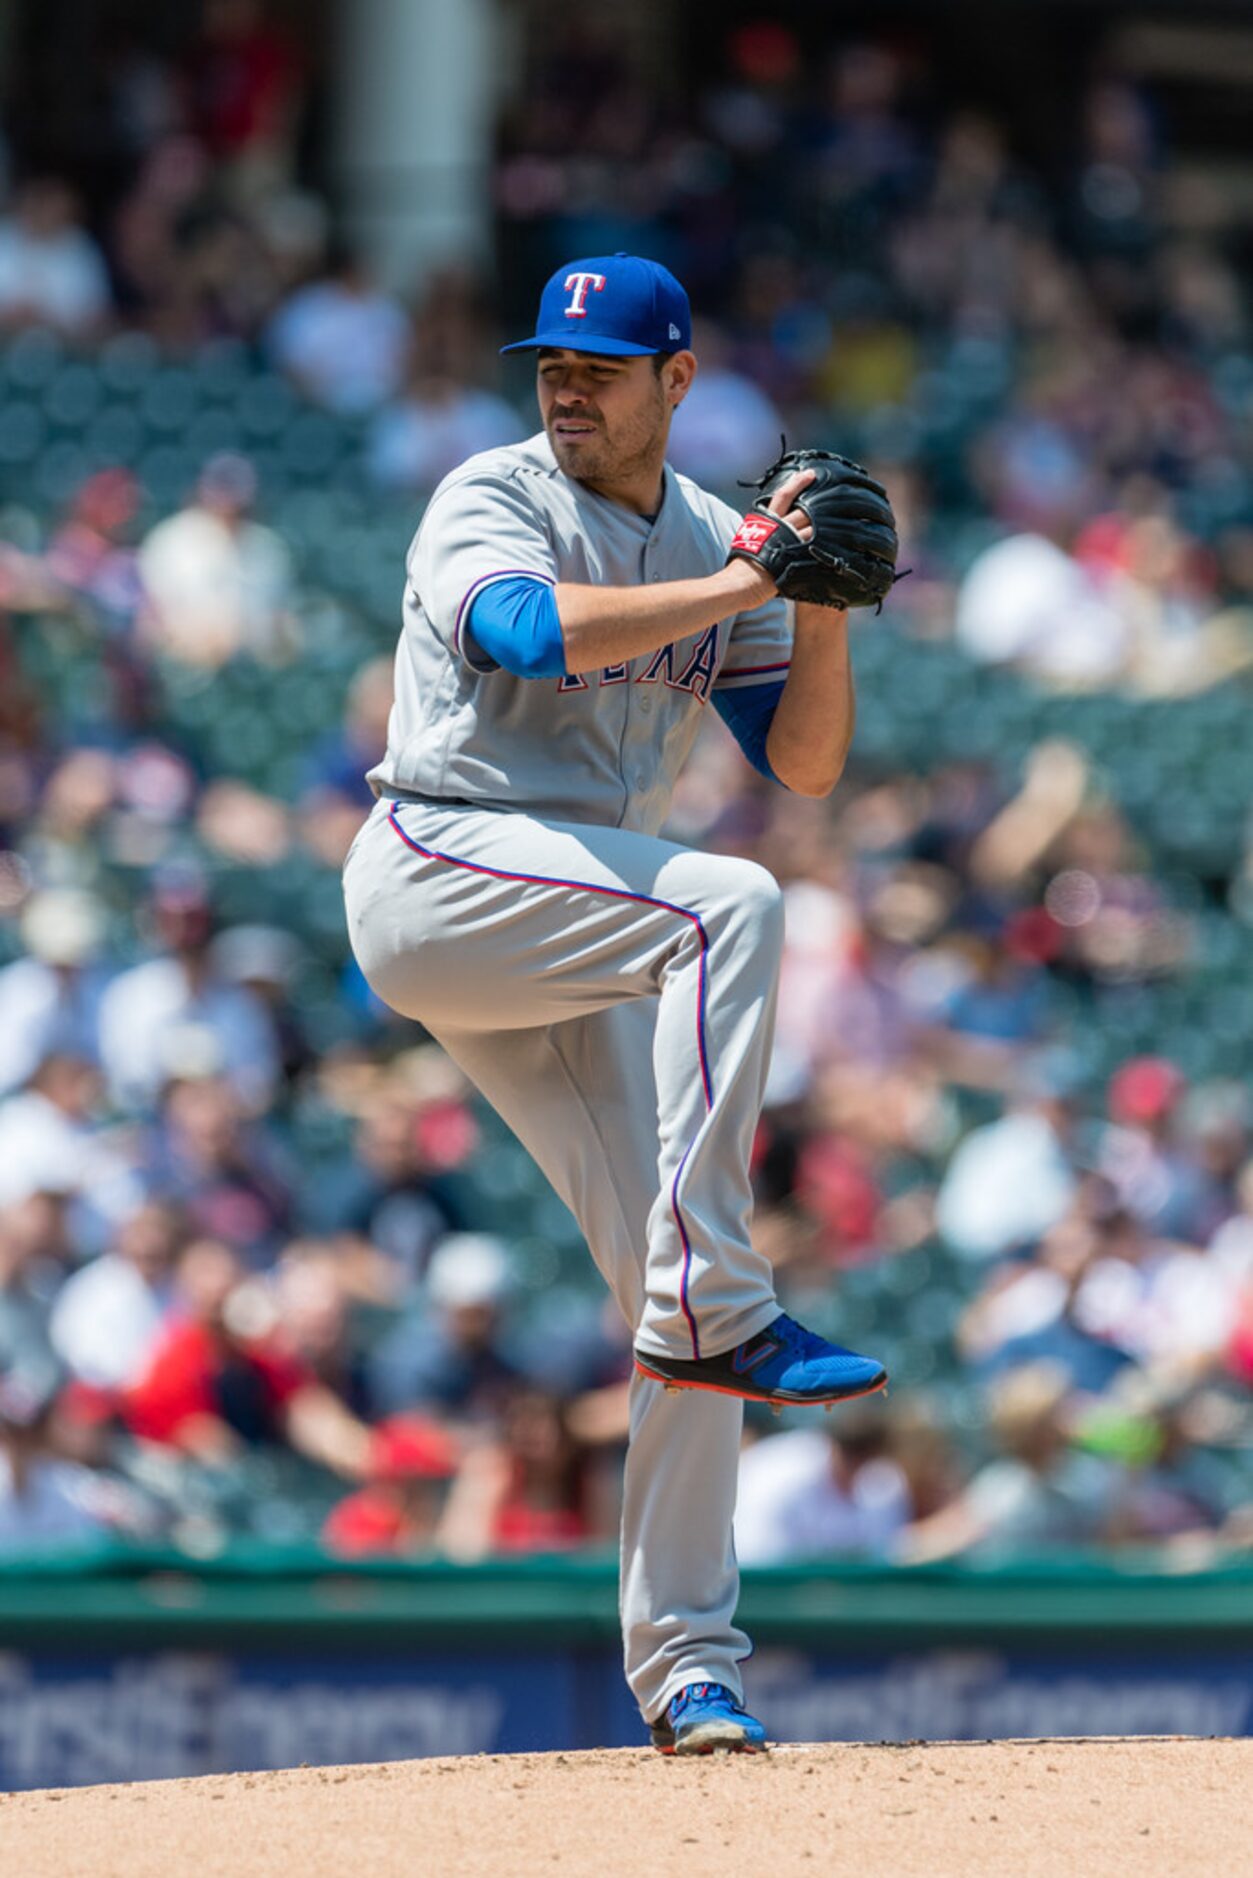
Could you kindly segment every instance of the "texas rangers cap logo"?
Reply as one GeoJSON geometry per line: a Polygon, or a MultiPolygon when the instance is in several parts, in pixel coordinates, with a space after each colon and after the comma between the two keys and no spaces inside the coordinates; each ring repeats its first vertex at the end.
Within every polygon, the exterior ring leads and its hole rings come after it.
{"type": "Polygon", "coordinates": [[[504,352],[551,349],[619,357],[674,352],[691,346],[691,314],[686,292],[671,272],[660,263],[647,258],[621,253],[568,262],[551,276],[542,293],[536,329],[532,337],[502,348],[504,352]]]}
{"type": "Polygon", "coordinates": [[[587,317],[586,301],[589,288],[602,293],[606,285],[605,275],[585,272],[574,272],[567,275],[564,284],[566,291],[572,292],[572,299],[565,309],[565,317],[571,319],[582,319],[587,317]]]}

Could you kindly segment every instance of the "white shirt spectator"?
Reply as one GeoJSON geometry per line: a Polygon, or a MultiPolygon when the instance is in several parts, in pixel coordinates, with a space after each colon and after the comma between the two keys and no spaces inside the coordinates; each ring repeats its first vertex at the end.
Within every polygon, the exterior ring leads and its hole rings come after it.
{"type": "Polygon", "coordinates": [[[1063,1216],[1075,1190],[1075,1178],[1059,1140],[1045,1115],[1021,1110],[971,1132],[957,1148],[948,1165],[937,1197],[936,1216],[940,1233],[955,1250],[970,1258],[992,1258],[1016,1246],[1036,1243],[1063,1216]]]}
{"type": "Polygon", "coordinates": [[[93,1059],[96,1052],[96,1031],[102,983],[99,973],[64,975],[39,959],[23,958],[0,970],[0,1097],[21,1088],[50,1051],[67,1051],[93,1059]]]}
{"type": "Polygon", "coordinates": [[[376,481],[387,488],[432,490],[448,472],[473,454],[522,441],[527,433],[515,409],[502,398],[486,391],[451,384],[425,393],[414,393],[379,414],[372,427],[368,447],[369,468],[376,481]]]}
{"type": "Polygon", "coordinates": [[[741,1456],[734,1536],[736,1554],[741,1565],[769,1565],[839,1554],[884,1557],[894,1537],[912,1517],[908,1485],[897,1463],[882,1457],[864,1462],[845,1489],[837,1476],[831,1439],[820,1431],[803,1429],[764,1439],[746,1449],[741,1456]]]}
{"type": "Polygon", "coordinates": [[[83,230],[71,226],[42,235],[29,231],[17,220],[0,221],[0,321],[18,316],[30,318],[72,335],[85,333],[100,323],[111,307],[108,275],[96,244],[83,230]]]}
{"type": "Polygon", "coordinates": [[[1208,1253],[1164,1243],[1135,1265],[1119,1259],[1100,1259],[1086,1272],[1075,1295],[1074,1320],[1090,1335],[1117,1345],[1147,1365],[1186,1363],[1217,1356],[1225,1347],[1238,1320],[1244,1280],[1211,1249],[1208,1253]]]}
{"type": "Polygon", "coordinates": [[[977,1309],[977,1329],[967,1332],[964,1346],[967,1355],[982,1358],[1001,1349],[1008,1342],[1038,1334],[1057,1322],[1064,1312],[1069,1296],[1068,1282],[1057,1272],[1049,1268],[1032,1265],[1013,1277],[991,1296],[980,1300],[977,1309]]]}
{"type": "Polygon", "coordinates": [[[1160,1226],[1168,1214],[1178,1176],[1167,1152],[1147,1130],[1110,1123],[1102,1130],[1097,1159],[1098,1170],[1113,1186],[1123,1207],[1151,1229],[1160,1226]]]}
{"type": "Polygon", "coordinates": [[[21,914],[20,933],[26,955],[0,970],[0,1097],[21,1087],[50,1053],[68,1053],[90,1062],[95,1060],[99,1002],[105,980],[104,970],[91,963],[100,951],[105,931],[105,911],[96,897],[80,888],[44,888],[31,895],[21,914]]]}
{"type": "Polygon", "coordinates": [[[1099,1528],[1107,1491],[1101,1462],[1089,1456],[1071,1468],[1038,1469],[1018,1457],[1004,1456],[988,1462],[969,1483],[962,1498],[972,1527],[971,1544],[962,1550],[981,1549],[1030,1554],[1035,1547],[1047,1549],[1091,1543],[1099,1528]]]}
{"type": "Polygon", "coordinates": [[[68,1195],[73,1203],[70,1210],[70,1238],[83,1256],[99,1250],[119,1220],[135,1209],[143,1196],[138,1178],[125,1159],[108,1147],[91,1123],[75,1119],[37,1090],[27,1090],[0,1103],[0,1210],[40,1192],[68,1195]]]}
{"type": "Polygon", "coordinates": [[[976,557],[958,590],[955,618],[956,643],[980,663],[1017,663],[1040,677],[1062,685],[1097,686],[1114,682],[1123,672],[1131,653],[1130,635],[1123,619],[1104,597],[1090,573],[1055,543],[1038,534],[1020,534],[993,544],[976,557]]]}
{"type": "Polygon", "coordinates": [[[280,1053],[273,1023],[264,1002],[251,990],[210,980],[195,988],[181,960],[163,955],[120,974],[103,994],[100,1017],[100,1057],[111,1095],[119,1106],[130,1111],[152,1110],[167,1078],[185,1064],[185,1052],[194,1051],[197,1071],[222,1074],[251,1113],[268,1107],[280,1075],[280,1053]],[[212,1060],[204,1060],[206,1033],[212,1060]]]}
{"type": "Polygon", "coordinates": [[[159,648],[184,663],[214,667],[243,651],[271,660],[289,649],[292,564],[287,546],[275,532],[251,520],[233,523],[195,503],[154,526],[139,549],[138,564],[149,606],[148,625],[159,648]]]}
{"type": "Polygon", "coordinates": [[[136,1379],[145,1370],[172,1294],[172,1285],[152,1286],[128,1259],[115,1253],[103,1253],[68,1278],[55,1299],[50,1322],[50,1338],[56,1351],[77,1379],[102,1388],[119,1388],[136,1379]]]}
{"type": "Polygon", "coordinates": [[[855,1056],[862,1061],[882,1061],[881,1041],[863,995],[857,956],[862,929],[850,899],[821,883],[803,880],[792,882],[784,889],[785,939],[779,979],[776,1030],[768,1082],[768,1100],[775,1103],[794,1099],[810,1088],[816,1068],[833,1057],[855,1056]]]}
{"type": "Polygon", "coordinates": [[[1253,1218],[1247,1209],[1228,1219],[1216,1232],[1209,1245],[1208,1256],[1230,1287],[1237,1292],[1253,1283],[1253,1218]]]}
{"type": "Polygon", "coordinates": [[[268,348],[276,364],[295,378],[306,392],[328,408],[344,414],[360,414],[374,409],[399,394],[408,364],[411,335],[410,322],[403,307],[385,294],[368,288],[357,289],[340,280],[327,280],[299,289],[275,316],[268,333],[268,348]]]}

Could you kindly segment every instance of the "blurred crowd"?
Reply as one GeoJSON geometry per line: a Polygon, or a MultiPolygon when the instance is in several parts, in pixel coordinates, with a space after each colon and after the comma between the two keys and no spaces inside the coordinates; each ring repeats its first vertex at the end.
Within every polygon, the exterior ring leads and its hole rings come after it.
{"type": "Polygon", "coordinates": [[[525,316],[519,287],[571,254],[647,249],[677,268],[703,317],[695,342],[703,368],[675,425],[675,461],[716,486],[760,474],[778,436],[835,444],[880,468],[901,501],[916,579],[897,598],[918,632],[953,633],[975,660],[1018,665],[1052,686],[1171,695],[1217,682],[1249,662],[1253,538],[1247,409],[1250,380],[1246,213],[1195,165],[1174,167],[1151,94],[1107,71],[1069,100],[1047,177],[1021,160],[1009,123],[938,96],[920,43],[840,43],[815,58],[801,28],[763,18],[728,31],[719,73],[681,114],[631,71],[609,31],[587,22],[549,53],[506,127],[498,188],[517,319],[525,316]]]}
{"type": "Polygon", "coordinates": [[[787,22],[759,20],[730,28],[692,95],[661,89],[611,22],[559,17],[527,46],[524,76],[502,116],[494,181],[498,236],[495,280],[451,264],[397,291],[381,282],[335,223],[312,147],[324,75],[260,0],[211,0],[180,59],[124,42],[112,48],[102,102],[111,162],[79,177],[42,172],[11,151],[9,205],[0,222],[0,331],[38,324],[79,345],[120,329],[144,332],[170,356],[236,343],[275,368],[316,405],[361,427],[364,475],[382,493],[413,497],[471,452],[520,439],[534,426],[529,386],[500,370],[498,342],[528,328],[539,281],[571,255],[639,249],[672,263],[694,298],[701,372],[675,427],[674,462],[703,482],[730,489],[772,461],[780,431],[863,455],[894,482],[916,571],[897,608],[917,634],[952,635],[976,661],[1020,667],[1051,686],[1173,696],[1215,685],[1249,664],[1253,541],[1247,406],[1253,380],[1246,295],[1247,218],[1219,170],[1175,161],[1149,89],[1102,68],[1069,106],[1047,169],[1026,162],[998,117],[937,95],[922,41],[810,43],[787,22]]]}
{"type": "Polygon", "coordinates": [[[864,721],[847,777],[828,804],[771,790],[710,725],[675,798],[677,836],[762,860],[784,884],[788,920],[776,1050],[755,1156],[756,1229],[788,1309],[889,1361],[893,1394],[814,1425],[749,1416],[735,1539],[745,1565],[847,1555],[909,1563],[1102,1546],[1160,1546],[1180,1569],[1253,1546],[1253,1130],[1245,734],[1253,532],[1248,476],[1249,329],[1231,223],[1216,185],[1177,176],[1146,94],[1107,75],[1085,92],[1080,140],[1048,179],[1025,168],[994,118],[938,108],[921,73],[886,45],[844,44],[815,64],[780,23],[732,31],[721,72],[679,107],[658,101],[594,24],[553,39],[500,130],[498,289],[455,269],[389,293],[339,237],[297,154],[307,69],[257,5],[210,5],[194,73],[137,53],[111,67],[115,126],[129,154],[107,201],[18,164],[0,232],[0,1525],[0,1551],[105,1538],[171,1542],[204,1555],[241,1535],[364,1556],[543,1551],[613,1543],[631,1353],[562,1208],[438,1051],[375,1002],[350,964],[337,883],[386,731],[403,550],[425,494],[453,462],[532,428],[526,390],[495,359],[548,269],[571,254],[637,249],[674,264],[698,305],[701,376],[674,429],[678,466],[729,491],[790,439],[863,453],[891,485],[912,570],[883,619],[857,629],[864,721]],[[226,358],[232,375],[184,486],[160,489],[133,455],[105,449],[53,495],[23,472],[12,412],[124,394],[167,430],[226,358]],[[353,444],[292,495],[309,437],[353,444]],[[1209,785],[1216,823],[1186,819],[1209,785]]]}

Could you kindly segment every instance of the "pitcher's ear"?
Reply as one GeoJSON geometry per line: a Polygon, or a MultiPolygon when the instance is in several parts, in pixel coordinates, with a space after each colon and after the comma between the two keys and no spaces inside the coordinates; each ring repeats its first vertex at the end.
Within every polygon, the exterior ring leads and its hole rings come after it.
{"type": "Polygon", "coordinates": [[[687,395],[698,369],[696,357],[689,349],[672,354],[666,361],[663,370],[669,400],[672,406],[677,407],[687,395]]]}

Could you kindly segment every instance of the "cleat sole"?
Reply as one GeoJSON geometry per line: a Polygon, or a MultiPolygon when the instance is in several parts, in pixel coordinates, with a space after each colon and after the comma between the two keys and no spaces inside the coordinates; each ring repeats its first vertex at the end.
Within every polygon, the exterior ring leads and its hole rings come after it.
{"type": "Polygon", "coordinates": [[[712,1721],[698,1725],[687,1732],[681,1740],[677,1741],[672,1751],[676,1756],[707,1755],[719,1752],[734,1753],[755,1753],[763,1751],[763,1746],[747,1740],[741,1730],[732,1722],[712,1721]]]}
{"type": "Polygon", "coordinates": [[[746,1401],[763,1403],[773,1408],[787,1406],[835,1408],[840,1403],[861,1398],[887,1388],[888,1379],[885,1374],[864,1388],[831,1396],[800,1396],[784,1393],[769,1395],[706,1382],[676,1381],[648,1368],[637,1355],[634,1359],[636,1372],[645,1378],[660,1382],[668,1393],[691,1390],[722,1394],[746,1401]]]}

